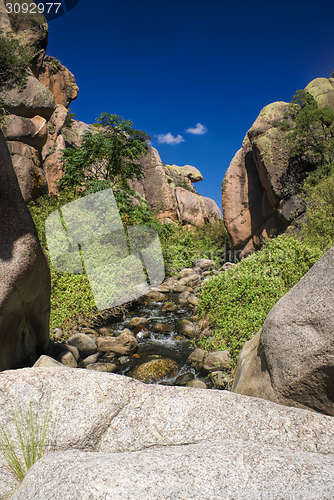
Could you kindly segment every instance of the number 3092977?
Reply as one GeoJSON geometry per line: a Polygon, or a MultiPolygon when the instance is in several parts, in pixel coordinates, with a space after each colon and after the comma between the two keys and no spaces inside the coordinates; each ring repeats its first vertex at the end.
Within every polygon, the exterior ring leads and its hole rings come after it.
{"type": "Polygon", "coordinates": [[[28,13],[32,14],[37,13],[41,13],[39,14],[45,13],[50,14],[48,13],[54,12],[56,15],[61,4],[62,3],[46,3],[45,5],[42,3],[37,4],[35,3],[29,3],[31,4],[25,3],[21,4],[17,3],[6,3],[6,11],[8,14],[13,13],[22,13],[24,14],[28,13]]]}

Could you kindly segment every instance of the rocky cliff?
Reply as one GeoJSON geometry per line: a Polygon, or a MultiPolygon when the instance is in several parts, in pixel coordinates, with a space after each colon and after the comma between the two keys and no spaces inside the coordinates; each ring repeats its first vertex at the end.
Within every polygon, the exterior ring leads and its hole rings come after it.
{"type": "MultiPolygon", "coordinates": [[[[61,159],[61,151],[68,147],[79,147],[82,135],[88,130],[98,132],[95,127],[76,120],[69,124],[66,120],[70,103],[77,97],[79,89],[72,73],[56,59],[45,55],[48,37],[48,28],[44,15],[31,16],[6,13],[5,0],[0,0],[1,27],[4,33],[12,33],[20,42],[33,50],[31,64],[26,85],[23,90],[14,85],[9,88],[0,88],[0,100],[6,112],[1,118],[1,129],[5,136],[12,159],[13,167],[19,183],[24,200],[28,202],[47,192],[51,197],[58,194],[57,182],[63,174],[63,165],[61,159]]],[[[190,224],[199,225],[205,222],[213,222],[221,219],[221,212],[214,201],[196,193],[192,184],[202,180],[202,175],[196,168],[188,165],[181,167],[174,165],[163,165],[158,153],[154,148],[150,148],[148,156],[143,158],[144,180],[140,183],[134,183],[132,186],[155,212],[162,221],[179,221],[186,225],[190,224]]]]}
{"type": "Polygon", "coordinates": [[[0,99],[3,109],[1,120],[1,128],[6,140],[12,159],[13,167],[19,183],[24,200],[28,202],[49,191],[50,195],[56,193],[56,182],[62,174],[62,165],[59,158],[59,152],[66,147],[60,132],[68,113],[68,104],[77,97],[78,90],[73,75],[55,59],[45,55],[48,39],[48,26],[43,15],[37,14],[6,14],[5,0],[0,0],[0,13],[1,17],[0,26],[4,34],[10,33],[24,46],[32,50],[30,66],[25,87],[21,89],[16,85],[6,85],[1,87],[0,94],[0,99]]]}
{"type": "MultiPolygon", "coordinates": [[[[266,237],[271,234],[283,232],[289,225],[295,224],[305,211],[305,205],[294,195],[289,194],[288,186],[290,173],[289,156],[290,150],[286,136],[287,132],[283,131],[279,126],[285,119],[284,115],[289,103],[281,102],[275,102],[263,108],[256,120],[245,136],[241,149],[235,155],[227,171],[222,184],[222,200],[224,220],[227,229],[230,235],[235,249],[241,251],[243,256],[258,248],[261,238],[266,237]]],[[[328,105],[334,109],[334,78],[318,78],[310,82],[305,89],[315,98],[319,106],[328,105]]]]}

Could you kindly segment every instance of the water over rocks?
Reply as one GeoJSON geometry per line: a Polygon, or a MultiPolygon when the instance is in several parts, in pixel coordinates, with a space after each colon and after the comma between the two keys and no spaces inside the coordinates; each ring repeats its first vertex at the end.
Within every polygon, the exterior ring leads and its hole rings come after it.
{"type": "MultiPolygon", "coordinates": [[[[231,381],[228,373],[230,359],[228,351],[209,353],[194,346],[193,341],[201,336],[203,328],[194,319],[195,307],[198,300],[197,296],[203,284],[208,280],[210,275],[220,272],[212,260],[202,259],[195,263],[194,268],[186,268],[179,272],[177,276],[166,279],[160,286],[151,289],[149,293],[134,303],[128,312],[126,317],[121,320],[108,323],[100,327],[78,327],[67,341],[53,343],[54,359],[68,367],[76,367],[99,371],[112,372],[132,377],[147,383],[159,383],[165,385],[188,385],[192,387],[211,388],[227,388],[231,381]]],[[[37,362],[39,367],[53,362],[45,356],[37,362]]],[[[59,330],[56,334],[59,341],[59,330]]]]}

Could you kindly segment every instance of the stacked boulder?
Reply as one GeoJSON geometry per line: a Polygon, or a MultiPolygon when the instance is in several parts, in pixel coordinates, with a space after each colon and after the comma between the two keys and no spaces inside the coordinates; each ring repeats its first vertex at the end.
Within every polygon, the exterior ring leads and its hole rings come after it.
{"type": "Polygon", "coordinates": [[[33,49],[33,56],[25,87],[21,89],[14,85],[3,88],[0,92],[0,99],[6,113],[1,120],[1,129],[6,139],[11,156],[14,169],[24,200],[28,202],[47,192],[52,196],[58,193],[56,183],[63,173],[59,153],[66,147],[61,131],[66,119],[70,102],[76,98],[78,91],[73,75],[63,66],[53,58],[44,56],[48,38],[48,27],[44,16],[39,14],[26,14],[18,19],[18,13],[7,14],[4,0],[0,0],[1,26],[4,33],[10,32],[15,37],[24,45],[33,49]]]}

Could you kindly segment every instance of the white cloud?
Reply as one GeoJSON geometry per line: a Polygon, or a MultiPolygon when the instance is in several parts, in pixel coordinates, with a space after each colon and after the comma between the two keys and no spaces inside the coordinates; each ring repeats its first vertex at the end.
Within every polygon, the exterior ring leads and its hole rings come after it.
{"type": "Polygon", "coordinates": [[[157,135],[157,140],[159,143],[174,144],[178,144],[185,141],[184,140],[183,138],[180,134],[175,137],[170,133],[166,133],[168,134],[161,134],[157,135]]]}
{"type": "Polygon", "coordinates": [[[207,128],[203,125],[201,123],[197,123],[195,128],[190,128],[185,131],[188,133],[189,133],[197,135],[201,135],[206,133],[207,132],[207,128]]]}

